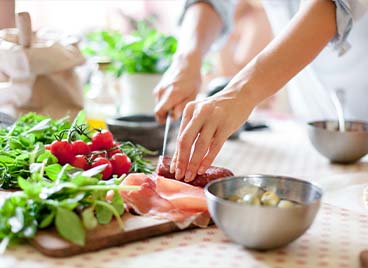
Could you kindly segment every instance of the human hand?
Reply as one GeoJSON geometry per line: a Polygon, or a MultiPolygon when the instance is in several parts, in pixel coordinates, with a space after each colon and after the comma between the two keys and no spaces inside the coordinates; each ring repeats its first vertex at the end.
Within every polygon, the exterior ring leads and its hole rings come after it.
{"type": "Polygon", "coordinates": [[[193,180],[197,174],[201,175],[208,169],[228,137],[242,125],[246,120],[254,107],[250,102],[246,100],[241,92],[236,90],[227,90],[204,100],[194,101],[187,104],[184,110],[183,116],[178,136],[177,147],[172,160],[170,168],[170,172],[175,174],[175,178],[180,180],[183,179],[188,182],[193,180]]]}
{"type": "Polygon", "coordinates": [[[175,56],[171,65],[164,75],[160,82],[153,91],[157,102],[155,109],[156,118],[161,124],[165,122],[168,111],[172,110],[172,116],[174,120],[178,119],[182,113],[186,104],[195,99],[200,88],[201,82],[201,75],[200,71],[201,67],[201,61],[200,56],[194,55],[188,56],[175,56]]]}

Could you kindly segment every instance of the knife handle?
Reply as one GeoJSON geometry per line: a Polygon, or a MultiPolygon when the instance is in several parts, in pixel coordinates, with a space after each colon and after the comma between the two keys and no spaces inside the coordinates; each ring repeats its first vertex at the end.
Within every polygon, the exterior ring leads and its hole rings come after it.
{"type": "Polygon", "coordinates": [[[363,250],[360,254],[360,258],[361,268],[368,268],[368,250],[363,250]]]}
{"type": "Polygon", "coordinates": [[[18,37],[19,43],[22,47],[28,48],[31,46],[32,42],[32,27],[31,20],[30,16],[28,12],[21,12],[16,15],[16,25],[18,29],[19,33],[18,37]]]}

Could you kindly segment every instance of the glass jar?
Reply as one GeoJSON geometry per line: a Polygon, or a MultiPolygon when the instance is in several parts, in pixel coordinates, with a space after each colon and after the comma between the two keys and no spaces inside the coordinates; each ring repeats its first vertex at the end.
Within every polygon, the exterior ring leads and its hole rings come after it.
{"type": "Polygon", "coordinates": [[[119,100],[119,90],[116,89],[117,84],[114,76],[106,70],[110,63],[109,61],[98,61],[90,79],[90,87],[85,96],[85,107],[87,115],[87,119],[89,124],[92,128],[106,128],[105,118],[114,116],[118,114],[120,105],[119,100]]]}

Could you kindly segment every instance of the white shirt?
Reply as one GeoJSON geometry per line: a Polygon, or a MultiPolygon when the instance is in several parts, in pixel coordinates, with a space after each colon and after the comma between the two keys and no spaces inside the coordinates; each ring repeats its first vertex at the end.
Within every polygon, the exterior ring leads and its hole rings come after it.
{"type": "MultiPolygon", "coordinates": [[[[330,119],[336,119],[336,114],[335,109],[330,99],[329,91],[336,90],[343,90],[344,94],[344,107],[347,119],[351,119],[368,121],[368,15],[363,13],[368,9],[356,0],[334,1],[337,6],[336,12],[338,33],[328,46],[324,48],[318,56],[303,70],[288,83],[288,90],[291,106],[296,115],[305,120],[330,119]]],[[[299,7],[300,1],[290,0],[263,0],[264,7],[266,11],[275,35],[281,32],[287,25],[290,20],[296,13],[299,7]]]]}
{"type": "MultiPolygon", "coordinates": [[[[336,119],[336,113],[329,96],[329,91],[340,89],[344,92],[344,106],[347,119],[363,120],[368,121],[368,16],[366,12],[368,8],[361,0],[333,0],[336,6],[337,34],[326,48],[304,69],[288,83],[288,87],[291,106],[296,115],[305,120],[330,119],[336,119]]],[[[302,1],[298,0],[263,0],[264,7],[275,35],[281,32],[288,24],[290,20],[297,12],[302,1]]],[[[232,14],[235,4],[235,0],[187,0],[186,7],[198,1],[207,2],[212,5],[222,18],[224,26],[220,40],[223,40],[232,27],[232,14]]]]}

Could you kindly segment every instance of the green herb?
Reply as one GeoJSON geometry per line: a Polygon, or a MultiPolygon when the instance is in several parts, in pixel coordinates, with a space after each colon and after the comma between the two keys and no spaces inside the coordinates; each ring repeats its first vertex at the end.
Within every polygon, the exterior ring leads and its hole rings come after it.
{"type": "MultiPolygon", "coordinates": [[[[3,252],[12,241],[31,238],[35,236],[37,230],[54,226],[62,237],[78,245],[83,245],[85,241],[85,230],[94,228],[99,224],[108,224],[114,217],[123,229],[121,216],[124,212],[124,202],[118,192],[120,190],[135,190],[139,188],[132,186],[119,186],[124,177],[101,181],[101,173],[106,166],[101,165],[85,171],[75,168],[68,164],[61,166],[54,155],[49,151],[45,149],[45,145],[53,142],[56,138],[81,139],[89,140],[88,127],[85,123],[85,114],[82,110],[71,125],[66,118],[57,120],[42,116],[33,113],[20,117],[14,125],[5,129],[0,129],[0,187],[4,188],[21,189],[3,201],[0,207],[0,252],[3,252]],[[106,200],[107,191],[114,191],[114,195],[111,201],[106,200]]],[[[144,156],[156,154],[140,146],[129,142],[125,142],[118,147],[133,161],[131,171],[150,173],[153,169],[149,161],[144,159],[144,156]]]]}
{"type": "Polygon", "coordinates": [[[78,245],[83,246],[85,241],[85,232],[80,219],[78,215],[75,212],[59,207],[56,214],[55,221],[55,225],[57,230],[62,237],[78,245]]]}
{"type": "Polygon", "coordinates": [[[139,187],[119,185],[123,178],[116,178],[109,181],[103,181],[99,180],[99,174],[104,167],[101,166],[91,169],[87,172],[83,172],[68,165],[56,168],[58,164],[52,164],[55,173],[54,182],[43,176],[43,171],[47,169],[40,167],[39,171],[32,173],[31,178],[27,180],[20,177],[18,179],[18,184],[22,190],[13,194],[4,201],[0,208],[0,249],[5,250],[7,246],[10,242],[15,240],[34,237],[38,229],[40,229],[55,225],[57,231],[63,238],[72,242],[78,245],[84,245],[85,241],[85,230],[95,228],[97,223],[104,224],[111,222],[112,218],[115,217],[123,229],[122,221],[120,217],[124,212],[122,199],[118,193],[118,190],[134,190],[139,189],[139,187]],[[109,190],[113,190],[115,194],[111,201],[106,201],[106,195],[109,190]]]}
{"type": "Polygon", "coordinates": [[[45,161],[49,164],[57,163],[56,157],[44,149],[44,145],[52,143],[55,139],[55,134],[64,132],[69,129],[70,129],[71,125],[67,118],[56,120],[33,113],[30,113],[19,118],[11,127],[0,129],[0,187],[6,189],[18,188],[18,183],[17,178],[20,176],[26,178],[31,174],[30,166],[34,163],[41,163],[45,161]]]}
{"type": "Polygon", "coordinates": [[[151,174],[154,169],[154,167],[152,166],[150,161],[144,158],[146,156],[153,156],[157,155],[157,152],[151,151],[142,146],[138,144],[136,145],[129,141],[125,142],[124,142],[119,146],[122,151],[130,158],[132,162],[132,166],[131,167],[130,172],[139,172],[147,174],[151,174]]]}
{"type": "Polygon", "coordinates": [[[119,77],[124,73],[164,73],[169,66],[171,62],[172,57],[176,50],[177,46],[177,41],[175,37],[161,33],[156,30],[146,21],[136,21],[136,29],[132,34],[125,36],[117,32],[111,31],[99,31],[86,34],[87,44],[82,50],[87,56],[92,56],[102,58],[107,58],[112,62],[107,70],[113,72],[115,76],[119,77]]]}
{"type": "MultiPolygon", "coordinates": [[[[57,139],[65,139],[72,140],[81,139],[85,141],[90,141],[90,132],[86,123],[86,114],[82,110],[76,117],[72,124],[65,118],[58,120],[54,120],[50,118],[32,113],[26,115],[19,118],[13,126],[4,129],[0,129],[0,188],[5,189],[19,189],[18,180],[18,176],[27,179],[42,166],[46,177],[50,180],[55,181],[60,173],[61,166],[57,164],[57,158],[49,151],[44,149],[46,144],[50,144],[57,139]]],[[[153,169],[150,165],[150,161],[143,158],[147,155],[151,155],[154,153],[141,146],[129,143],[123,143],[121,148],[128,156],[132,162],[132,166],[131,171],[138,172],[151,173],[153,169]]]]}

